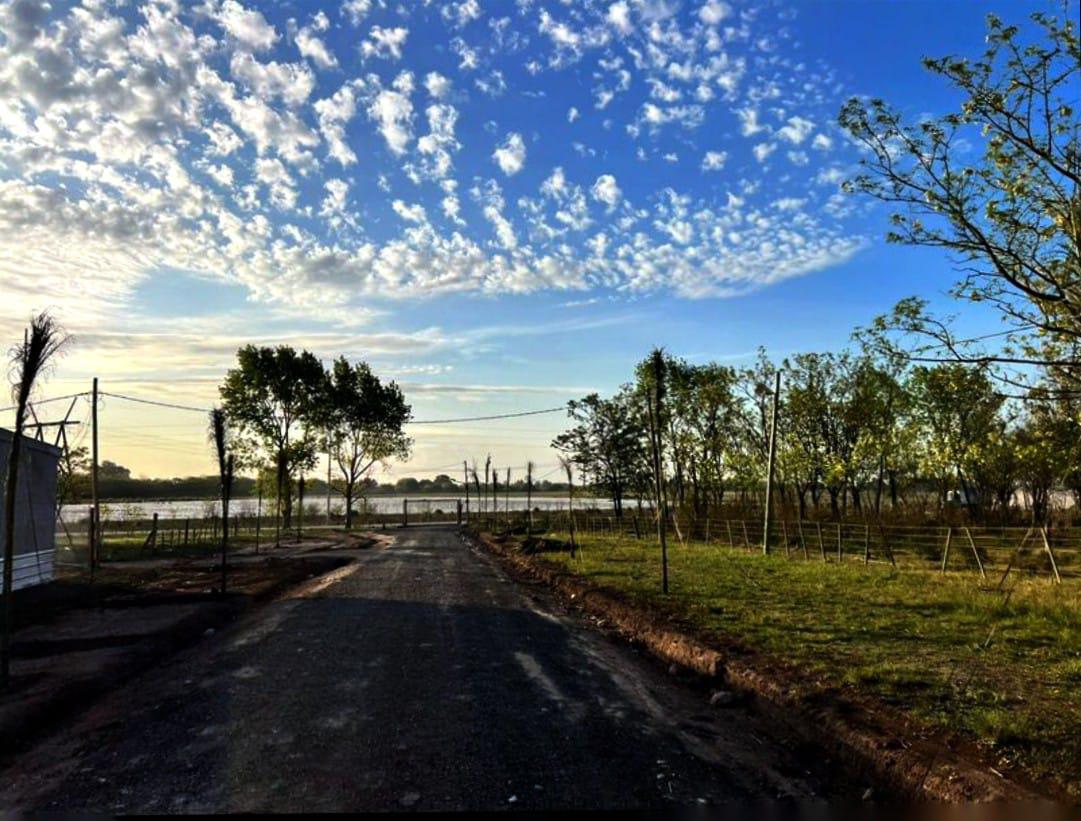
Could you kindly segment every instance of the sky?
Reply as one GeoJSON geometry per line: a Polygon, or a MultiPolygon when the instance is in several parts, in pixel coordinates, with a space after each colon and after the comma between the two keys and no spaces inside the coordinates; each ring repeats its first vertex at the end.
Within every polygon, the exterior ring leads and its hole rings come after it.
{"type": "MultiPolygon", "coordinates": [[[[519,469],[530,458],[547,474],[557,463],[548,443],[567,423],[561,412],[500,421],[429,425],[422,422],[552,408],[590,392],[610,393],[629,378],[634,364],[657,344],[693,362],[747,363],[760,345],[773,357],[845,346],[852,331],[912,293],[949,312],[952,262],[938,252],[885,245],[886,210],[840,191],[840,182],[856,170],[860,153],[836,124],[838,108],[850,96],[884,97],[911,118],[954,110],[957,96],[920,66],[920,57],[981,53],[987,11],[1018,22],[1048,2],[829,0],[518,0],[293,2],[128,0],[13,0],[0,6],[0,337],[16,341],[31,312],[51,309],[73,338],[38,395],[41,399],[85,391],[97,375],[103,392],[208,408],[240,345],[286,343],[331,358],[362,359],[401,385],[414,409],[414,457],[377,478],[459,472],[464,457],[519,469]]],[[[149,477],[212,472],[201,414],[105,397],[100,411],[102,456],[149,477]]],[[[968,310],[961,327],[977,331],[999,328],[993,316],[968,310]]],[[[41,405],[41,419],[63,416],[67,402],[41,405]]],[[[72,418],[87,419],[89,404],[79,399],[72,418]]]]}

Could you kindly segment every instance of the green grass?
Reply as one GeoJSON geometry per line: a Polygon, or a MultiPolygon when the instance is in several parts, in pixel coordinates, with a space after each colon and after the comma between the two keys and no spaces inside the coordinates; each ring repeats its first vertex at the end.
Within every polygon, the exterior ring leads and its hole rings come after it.
{"type": "Polygon", "coordinates": [[[577,559],[563,553],[544,556],[598,583],[622,591],[641,604],[662,609],[839,684],[873,695],[942,729],[961,733],[992,749],[1003,766],[1019,763],[1037,777],[1054,779],[1081,797],[1081,587],[1074,581],[1056,587],[1048,579],[1015,577],[1007,581],[1011,596],[980,588],[977,574],[932,572],[858,563],[824,563],[697,544],[669,548],[670,595],[660,594],[660,550],[656,543],[618,537],[586,536],[577,559]]]}

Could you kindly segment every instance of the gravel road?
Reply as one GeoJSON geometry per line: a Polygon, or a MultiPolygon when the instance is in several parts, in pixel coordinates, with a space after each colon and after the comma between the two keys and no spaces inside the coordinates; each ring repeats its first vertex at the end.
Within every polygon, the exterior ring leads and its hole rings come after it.
{"type": "Polygon", "coordinates": [[[386,549],[362,551],[356,563],[318,580],[290,597],[276,601],[112,693],[76,722],[4,768],[1,808],[119,812],[341,811],[658,807],[781,797],[859,798],[859,788],[829,776],[827,763],[799,749],[766,721],[740,706],[711,708],[707,692],[674,676],[560,607],[546,592],[511,581],[491,558],[466,544],[452,527],[418,527],[401,531],[386,549]]]}

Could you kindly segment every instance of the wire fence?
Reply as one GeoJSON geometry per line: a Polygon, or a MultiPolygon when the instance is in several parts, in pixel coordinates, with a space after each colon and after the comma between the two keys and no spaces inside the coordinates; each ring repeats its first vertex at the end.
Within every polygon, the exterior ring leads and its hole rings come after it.
{"type": "MultiPolygon", "coordinates": [[[[795,560],[835,563],[885,564],[900,569],[936,570],[942,573],[972,573],[993,584],[999,584],[1011,572],[1045,576],[1056,581],[1081,578],[1081,528],[1046,529],[1037,527],[917,526],[782,519],[771,522],[769,552],[795,560]]],[[[621,517],[602,510],[576,510],[573,515],[566,509],[555,511],[534,511],[532,517],[521,511],[491,512],[474,517],[472,524],[488,531],[542,534],[569,534],[657,540],[657,516],[650,511],[626,513],[621,517]]],[[[667,531],[670,544],[694,548],[722,547],[762,553],[764,520],[720,518],[682,519],[675,513],[669,517],[667,531]]]]}

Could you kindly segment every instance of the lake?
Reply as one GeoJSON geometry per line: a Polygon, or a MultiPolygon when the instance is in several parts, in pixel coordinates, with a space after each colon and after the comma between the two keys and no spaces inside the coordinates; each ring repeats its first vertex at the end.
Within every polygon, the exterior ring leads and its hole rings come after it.
{"type": "MultiPolygon", "coordinates": [[[[101,502],[102,521],[121,521],[152,518],[155,512],[164,519],[202,518],[220,514],[220,500],[168,500],[127,502],[111,500],[101,502]]],[[[433,495],[388,494],[371,496],[367,500],[368,511],[377,514],[401,514],[404,500],[409,500],[410,513],[425,513],[439,509],[448,512],[454,511],[458,500],[466,501],[464,495],[433,495]]],[[[562,510],[567,508],[567,496],[538,495],[532,498],[532,507],[544,510],[562,510]]],[[[255,515],[259,502],[257,498],[240,498],[231,500],[230,511],[231,515],[255,515]]],[[[86,521],[89,504],[63,506],[60,517],[67,523],[86,521]]],[[[610,499],[575,497],[575,505],[606,509],[613,507],[610,499]]],[[[316,509],[317,515],[326,515],[326,497],[309,497],[305,499],[305,510],[316,509]]],[[[511,494],[509,504],[511,510],[526,510],[527,504],[526,496],[511,494]]],[[[331,511],[336,515],[344,514],[344,504],[340,497],[331,497],[331,511]]],[[[501,495],[498,501],[498,510],[505,510],[508,500],[501,495]]],[[[262,511],[263,515],[270,515],[273,509],[264,501],[262,511]]],[[[470,508],[476,511],[476,497],[470,496],[470,508]]],[[[357,502],[354,510],[359,510],[363,503],[357,502]]]]}

